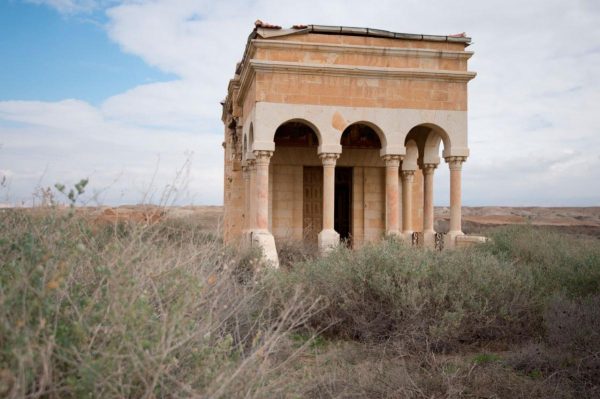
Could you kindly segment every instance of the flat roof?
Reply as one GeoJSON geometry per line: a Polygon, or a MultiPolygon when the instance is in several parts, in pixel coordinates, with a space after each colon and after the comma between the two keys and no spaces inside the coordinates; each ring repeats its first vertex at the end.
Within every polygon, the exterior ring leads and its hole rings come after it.
{"type": "Polygon", "coordinates": [[[443,42],[457,42],[471,44],[471,38],[466,36],[465,32],[452,35],[438,35],[416,34],[387,31],[387,30],[367,28],[343,26],[317,25],[295,25],[288,29],[282,29],[281,26],[265,23],[257,19],[255,23],[255,30],[261,37],[268,37],[281,36],[302,33],[315,33],[345,35],[364,36],[413,40],[417,40],[443,42]]]}
{"type": "Polygon", "coordinates": [[[465,47],[471,45],[471,38],[464,33],[448,35],[437,35],[415,34],[387,31],[387,30],[367,28],[343,26],[317,25],[295,25],[290,28],[283,28],[280,26],[267,23],[259,20],[254,23],[255,27],[248,37],[247,43],[242,60],[236,67],[236,74],[239,73],[246,60],[251,40],[259,36],[265,39],[281,36],[312,33],[374,37],[440,42],[447,42],[464,43],[465,47]]]}

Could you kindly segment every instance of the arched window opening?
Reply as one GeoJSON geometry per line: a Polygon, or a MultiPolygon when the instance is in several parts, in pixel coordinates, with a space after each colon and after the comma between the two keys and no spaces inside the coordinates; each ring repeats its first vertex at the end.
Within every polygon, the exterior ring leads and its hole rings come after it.
{"type": "Polygon", "coordinates": [[[301,122],[287,122],[280,126],[276,131],[274,141],[276,146],[285,147],[317,147],[319,143],[317,136],[311,127],[301,122]]]}
{"type": "Polygon", "coordinates": [[[341,138],[341,145],[348,148],[369,149],[381,149],[381,142],[376,132],[370,127],[364,124],[353,124],[345,129],[341,138]]]}

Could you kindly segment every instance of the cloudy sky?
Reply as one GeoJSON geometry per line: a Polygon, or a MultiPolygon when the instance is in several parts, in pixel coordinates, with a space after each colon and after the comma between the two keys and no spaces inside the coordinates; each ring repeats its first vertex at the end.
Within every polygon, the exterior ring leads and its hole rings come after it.
{"type": "MultiPolygon", "coordinates": [[[[29,203],[36,188],[62,183],[69,185],[87,176],[91,180],[86,199],[94,193],[101,204],[138,203],[145,200],[159,201],[164,187],[176,185],[178,204],[222,204],[222,130],[219,101],[225,96],[227,85],[256,18],[281,25],[316,24],[370,27],[410,33],[449,34],[465,31],[473,40],[470,69],[479,74],[469,85],[469,128],[471,155],[463,170],[463,200],[466,205],[600,205],[600,3],[596,0],[465,1],[381,0],[298,1],[276,0],[233,1],[171,0],[160,1],[126,0],[1,0],[0,5],[0,182],[0,203],[29,203]]],[[[448,204],[448,175],[446,163],[436,173],[436,205],[448,204]]]]}

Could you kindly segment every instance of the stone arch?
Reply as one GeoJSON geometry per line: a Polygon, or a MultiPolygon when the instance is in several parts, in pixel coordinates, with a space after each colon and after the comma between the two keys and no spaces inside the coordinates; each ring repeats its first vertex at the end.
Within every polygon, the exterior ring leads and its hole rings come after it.
{"type": "Polygon", "coordinates": [[[380,127],[373,123],[369,121],[360,120],[348,124],[342,131],[342,135],[340,137],[340,144],[342,139],[347,132],[350,127],[357,126],[366,126],[375,133],[378,139],[380,144],[379,148],[383,150],[387,147],[387,139],[384,132],[380,127]]]}
{"type": "Polygon", "coordinates": [[[420,157],[419,162],[426,164],[439,164],[440,160],[439,154],[440,144],[443,143],[444,149],[443,153],[447,154],[451,153],[452,143],[450,136],[443,128],[436,124],[427,122],[413,126],[406,135],[406,142],[411,139],[417,143],[420,157]]]}
{"type": "Polygon", "coordinates": [[[318,129],[311,123],[302,119],[291,119],[279,125],[273,135],[273,141],[277,147],[278,146],[318,147],[321,141],[319,136],[318,129]]]}
{"type": "Polygon", "coordinates": [[[315,124],[303,118],[292,118],[285,121],[278,126],[273,133],[273,142],[275,142],[276,136],[278,131],[284,126],[290,124],[299,124],[304,125],[312,130],[317,140],[317,146],[323,143],[321,134],[319,130],[315,124]]]}

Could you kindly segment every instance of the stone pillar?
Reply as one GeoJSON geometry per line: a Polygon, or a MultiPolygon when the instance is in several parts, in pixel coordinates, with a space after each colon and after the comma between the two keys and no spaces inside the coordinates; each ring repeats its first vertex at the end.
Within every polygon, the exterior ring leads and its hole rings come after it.
{"type": "Polygon", "coordinates": [[[252,235],[252,245],[261,247],[265,258],[276,268],[279,264],[275,243],[273,235],[268,231],[269,209],[269,164],[273,151],[267,151],[255,150],[254,153],[256,166],[254,191],[255,213],[255,220],[252,235]]]}
{"type": "Polygon", "coordinates": [[[254,159],[247,160],[247,164],[249,175],[248,203],[248,230],[251,231],[255,229],[256,215],[256,177],[256,164],[254,159]]]}
{"type": "Polygon", "coordinates": [[[383,159],[386,165],[386,234],[391,235],[400,235],[399,216],[399,168],[401,157],[400,155],[385,155],[383,159]]]}
{"type": "Polygon", "coordinates": [[[412,189],[415,171],[411,170],[402,170],[402,192],[403,228],[402,235],[408,242],[412,242],[412,235],[413,231],[412,220],[412,201],[413,191],[412,189]]]}
{"type": "Polygon", "coordinates": [[[422,169],[424,177],[423,218],[423,232],[424,244],[429,247],[435,247],[434,215],[433,194],[433,183],[434,171],[438,164],[424,164],[422,169]]]}
{"type": "Polygon", "coordinates": [[[447,239],[445,243],[447,247],[451,248],[455,246],[457,236],[463,235],[461,217],[461,177],[462,165],[466,158],[467,157],[446,157],[445,160],[449,164],[450,174],[450,222],[449,231],[447,234],[447,239]]]}
{"type": "Polygon", "coordinates": [[[245,233],[251,230],[250,200],[250,192],[251,184],[250,186],[251,176],[251,172],[249,164],[249,160],[242,166],[244,185],[244,225],[243,229],[245,233]]]}
{"type": "Polygon", "coordinates": [[[340,154],[334,153],[323,153],[318,155],[323,162],[323,205],[322,209],[323,215],[323,229],[318,235],[318,240],[319,250],[323,253],[329,250],[339,244],[340,237],[334,228],[334,212],[335,190],[335,166],[340,154]]]}

